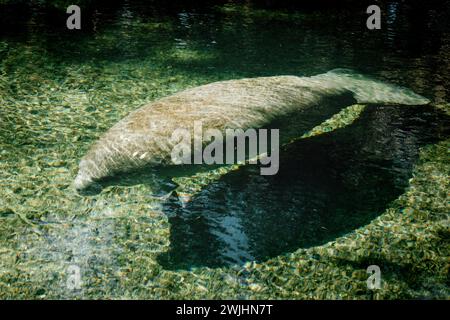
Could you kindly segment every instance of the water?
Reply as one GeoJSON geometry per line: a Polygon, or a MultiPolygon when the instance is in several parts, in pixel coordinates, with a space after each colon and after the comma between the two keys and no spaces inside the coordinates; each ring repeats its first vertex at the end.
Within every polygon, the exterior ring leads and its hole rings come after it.
{"type": "Polygon", "coordinates": [[[379,297],[445,296],[445,258],[449,252],[442,252],[448,208],[448,110],[450,74],[450,4],[444,1],[432,5],[386,2],[386,18],[381,31],[370,31],[365,28],[365,8],[362,4],[326,9],[231,3],[207,7],[202,4],[161,6],[140,1],[94,2],[83,11],[82,31],[65,30],[65,2],[18,4],[0,4],[0,193],[0,297],[44,298],[145,297],[149,298],[198,297],[327,297],[320,289],[327,286],[331,297],[373,297],[364,288],[365,279],[356,273],[366,267],[365,262],[381,264],[392,279],[379,297]],[[326,72],[337,67],[351,69],[408,88],[433,100],[430,107],[368,106],[360,113],[348,112],[321,127],[322,134],[295,141],[282,149],[279,175],[262,177],[255,165],[222,172],[207,169],[192,179],[190,170],[174,169],[119,177],[108,182],[100,193],[88,196],[78,195],[71,187],[79,160],[91,144],[106,130],[132,110],[155,99],[200,84],[226,79],[287,74],[305,76],[326,72]],[[318,253],[332,241],[342,242],[341,253],[347,248],[349,264],[337,264],[335,254],[319,253],[325,272],[312,271],[298,276],[296,267],[284,267],[292,262],[316,265],[318,253]],[[79,266],[83,282],[81,289],[69,290],[66,284],[68,266],[79,266]],[[283,275],[295,282],[314,278],[313,288],[271,280],[283,275]],[[336,272],[341,276],[334,277],[335,289],[331,289],[329,277],[336,272]],[[334,131],[335,122],[349,124],[334,131]],[[254,289],[257,281],[268,291],[254,289]],[[227,283],[236,276],[237,287],[227,283]],[[261,266],[247,266],[253,260],[261,266]],[[411,280],[410,273],[420,275],[411,280]],[[349,271],[349,279],[341,274],[349,271]]]}
{"type": "Polygon", "coordinates": [[[351,126],[319,136],[299,141],[283,149],[279,173],[274,176],[259,176],[257,168],[248,166],[222,177],[219,181],[212,183],[186,205],[181,204],[176,196],[166,203],[165,210],[171,216],[171,246],[165,263],[172,267],[198,265],[218,266],[227,263],[242,263],[249,260],[262,260],[303,247],[320,245],[367,223],[379,214],[404,191],[411,176],[412,166],[417,161],[419,147],[437,141],[447,134],[448,118],[428,108],[418,107],[408,109],[374,106],[368,110],[351,126]]]}

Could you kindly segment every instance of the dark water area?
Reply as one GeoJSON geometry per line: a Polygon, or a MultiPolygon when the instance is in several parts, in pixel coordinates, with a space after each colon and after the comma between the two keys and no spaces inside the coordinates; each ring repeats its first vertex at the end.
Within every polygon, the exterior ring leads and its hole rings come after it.
{"type": "Polygon", "coordinates": [[[67,16],[64,11],[67,2],[61,1],[6,1],[0,12],[0,34],[7,39],[38,45],[54,62],[79,63],[90,61],[101,63],[105,60],[115,62],[152,57],[158,59],[161,52],[167,52],[175,48],[191,50],[199,53],[201,58],[165,58],[164,65],[175,73],[210,77],[214,73],[233,74],[241,77],[283,74],[309,75],[326,71],[338,66],[352,68],[364,73],[376,75],[390,81],[410,87],[420,93],[441,102],[449,95],[450,45],[449,1],[380,1],[383,18],[382,29],[370,31],[366,27],[366,10],[368,2],[361,1],[308,1],[299,3],[267,1],[203,1],[185,2],[133,1],[85,1],[83,8],[83,25],[81,30],[75,32],[67,30],[65,23],[67,16]],[[112,33],[109,41],[99,41],[96,36],[106,32],[112,33]],[[153,23],[154,30],[145,27],[145,23],[153,23]]]}
{"type": "Polygon", "coordinates": [[[422,146],[442,140],[450,134],[450,117],[429,107],[402,107],[370,106],[353,125],[329,133],[296,142],[282,149],[280,163],[280,171],[275,176],[260,176],[258,167],[246,166],[238,171],[230,173],[208,187],[186,204],[180,202],[177,197],[172,197],[164,207],[171,225],[171,247],[168,253],[160,257],[163,265],[172,268],[187,268],[193,266],[205,266],[215,267],[227,264],[240,264],[254,260],[260,261],[301,248],[305,248],[322,244],[368,223],[386,209],[406,188],[418,158],[418,150],[422,146]]]}

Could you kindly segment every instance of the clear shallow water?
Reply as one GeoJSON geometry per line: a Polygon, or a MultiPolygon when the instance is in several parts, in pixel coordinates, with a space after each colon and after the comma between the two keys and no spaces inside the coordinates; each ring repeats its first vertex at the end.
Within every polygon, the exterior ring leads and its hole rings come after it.
{"type": "MultiPolygon", "coordinates": [[[[208,9],[178,5],[164,9],[131,1],[116,4],[92,6],[83,13],[83,32],[71,33],[64,29],[65,15],[52,6],[2,6],[0,52],[0,124],[2,196],[0,202],[1,232],[2,296],[10,297],[176,297],[180,278],[196,288],[208,286],[196,282],[199,277],[211,285],[218,281],[205,267],[227,267],[255,260],[261,262],[302,249],[321,246],[366,225],[389,209],[408,187],[422,146],[448,141],[448,118],[445,107],[449,96],[450,33],[447,3],[433,8],[424,5],[409,6],[390,3],[387,22],[381,31],[366,31],[364,8],[319,10],[309,8],[287,11],[235,5],[220,6],[208,9]],[[71,188],[79,160],[93,141],[127,113],[145,103],[185,88],[217,80],[280,74],[309,75],[325,72],[336,67],[348,67],[380,79],[408,87],[432,100],[434,106],[423,108],[370,106],[349,126],[333,131],[326,125],[321,129],[325,134],[297,141],[283,149],[279,176],[262,178],[257,167],[244,167],[226,174],[207,173],[199,178],[189,178],[191,173],[184,171],[149,172],[145,177],[124,177],[111,181],[100,194],[84,197],[76,194],[71,188]],[[81,290],[72,292],[65,286],[68,265],[78,265],[82,271],[84,284],[81,290]],[[189,202],[181,201],[174,189],[192,190],[189,202]],[[173,181],[172,176],[188,178],[173,181]]],[[[422,190],[422,210],[435,212],[432,203],[444,205],[442,192],[430,182],[447,175],[446,167],[436,165],[434,174],[414,188],[422,190]]],[[[429,266],[439,264],[434,259],[424,267],[425,276],[433,278],[433,288],[439,287],[441,274],[429,266]]],[[[395,276],[393,282],[401,284],[404,267],[392,267],[392,261],[385,256],[386,263],[395,276]]],[[[449,156],[445,153],[427,157],[430,167],[449,156]]],[[[410,232],[399,223],[400,235],[391,234],[395,242],[410,232]]],[[[221,289],[229,297],[251,297],[248,293],[229,292],[221,289]]],[[[317,291],[327,281],[315,275],[317,291]]],[[[317,260],[315,254],[295,259],[307,261],[317,260]]],[[[403,255],[390,248],[397,260],[407,260],[403,255]]],[[[220,281],[229,272],[218,269],[220,281]]],[[[190,286],[178,296],[189,295],[190,286]]],[[[386,246],[380,245],[375,251],[384,252],[386,246]]],[[[266,295],[276,296],[273,287],[266,295]]],[[[400,297],[408,291],[401,286],[400,297]]],[[[371,252],[361,243],[361,251],[371,252]]],[[[422,225],[432,230],[428,221],[422,225]]],[[[347,288],[350,296],[356,292],[347,288]]]]}

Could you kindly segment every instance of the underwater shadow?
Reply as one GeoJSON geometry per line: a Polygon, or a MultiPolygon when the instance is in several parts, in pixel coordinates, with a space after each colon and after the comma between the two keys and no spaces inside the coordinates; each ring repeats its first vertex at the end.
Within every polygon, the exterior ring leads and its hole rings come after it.
{"type": "Polygon", "coordinates": [[[174,178],[194,176],[199,173],[206,172],[214,169],[220,167],[220,165],[176,165],[172,166],[146,166],[140,169],[137,169],[131,172],[126,172],[103,178],[85,189],[76,191],[81,195],[86,196],[94,196],[99,194],[105,189],[109,187],[130,187],[138,185],[145,185],[149,187],[151,191],[151,196],[161,197],[162,196],[167,196],[176,189],[177,185],[173,180],[174,178]]]}
{"type": "Polygon", "coordinates": [[[418,158],[421,147],[445,139],[449,134],[449,116],[430,106],[369,106],[351,126],[318,136],[299,140],[281,149],[280,170],[276,176],[261,176],[257,165],[248,165],[237,171],[231,172],[209,185],[188,202],[181,202],[175,194],[162,207],[171,225],[169,250],[158,257],[159,262],[165,269],[189,269],[193,267],[218,267],[235,264],[241,265],[247,261],[261,261],[302,248],[306,248],[323,244],[366,224],[385,211],[388,206],[404,192],[418,158]]]}

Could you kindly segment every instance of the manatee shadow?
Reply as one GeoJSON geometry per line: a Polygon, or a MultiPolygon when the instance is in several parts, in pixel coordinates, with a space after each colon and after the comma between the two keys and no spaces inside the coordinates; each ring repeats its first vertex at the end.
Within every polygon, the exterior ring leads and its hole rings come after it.
{"type": "Polygon", "coordinates": [[[129,172],[125,172],[104,178],[94,183],[86,189],[77,191],[84,196],[93,196],[99,194],[106,188],[113,186],[124,187],[128,187],[142,184],[150,187],[152,197],[153,196],[164,196],[169,194],[176,189],[177,185],[172,178],[192,176],[201,172],[205,172],[219,167],[219,165],[175,165],[173,166],[161,166],[145,167],[129,172]]]}
{"type": "Polygon", "coordinates": [[[262,261],[294,250],[323,244],[368,223],[383,212],[396,199],[404,192],[419,156],[420,147],[442,140],[449,135],[449,117],[430,106],[410,107],[400,106],[368,106],[359,119],[349,126],[326,134],[298,141],[283,148],[280,155],[280,170],[276,176],[261,176],[257,165],[249,165],[230,173],[208,186],[187,203],[182,203],[174,194],[164,205],[164,211],[167,215],[171,226],[169,250],[157,258],[165,269],[187,269],[200,266],[217,267],[243,263],[250,260],[262,261]]]}

